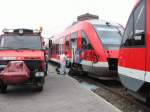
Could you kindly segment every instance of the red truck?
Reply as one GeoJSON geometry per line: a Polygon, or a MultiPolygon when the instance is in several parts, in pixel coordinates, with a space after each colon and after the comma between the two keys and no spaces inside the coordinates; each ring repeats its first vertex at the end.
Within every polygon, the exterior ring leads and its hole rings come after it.
{"type": "Polygon", "coordinates": [[[42,36],[41,35],[41,30],[21,29],[5,29],[4,28],[3,33],[0,37],[0,90],[3,94],[4,93],[7,91],[7,86],[10,85],[21,85],[26,83],[34,85],[34,86],[38,91],[42,91],[45,77],[47,74],[47,58],[44,48],[44,40],[42,36]]]}

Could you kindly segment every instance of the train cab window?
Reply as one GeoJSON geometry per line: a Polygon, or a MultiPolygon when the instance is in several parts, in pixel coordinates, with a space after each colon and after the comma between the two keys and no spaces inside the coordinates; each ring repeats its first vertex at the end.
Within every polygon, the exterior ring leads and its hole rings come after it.
{"type": "Polygon", "coordinates": [[[144,45],[145,43],[145,4],[144,0],[143,0],[135,10],[134,13],[134,40],[133,45],[144,45]]]}
{"type": "Polygon", "coordinates": [[[133,15],[131,15],[128,21],[124,35],[122,43],[122,46],[131,46],[131,40],[133,37],[133,15]]]}
{"type": "Polygon", "coordinates": [[[107,25],[107,22],[106,25],[93,25],[98,36],[101,41],[104,48],[105,49],[109,50],[116,49],[116,50],[120,48],[120,46],[122,38],[122,30],[120,30],[120,27],[122,26],[118,25],[107,25]]]}
{"type": "Polygon", "coordinates": [[[81,31],[82,39],[82,47],[84,50],[88,50],[92,49],[92,47],[85,32],[83,31],[81,31]]]}
{"type": "Polygon", "coordinates": [[[134,46],[145,45],[145,0],[142,0],[132,13],[128,21],[128,22],[124,35],[122,43],[123,44],[121,45],[126,47],[127,46],[131,47],[129,46],[134,46]]]}

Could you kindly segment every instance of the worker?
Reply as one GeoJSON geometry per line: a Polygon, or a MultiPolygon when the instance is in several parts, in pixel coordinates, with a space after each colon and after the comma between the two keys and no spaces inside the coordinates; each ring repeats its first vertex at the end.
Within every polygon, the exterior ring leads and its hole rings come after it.
{"type": "Polygon", "coordinates": [[[66,73],[66,60],[67,58],[64,53],[61,53],[60,58],[60,73],[61,75],[65,75],[66,73]]]}
{"type": "Polygon", "coordinates": [[[76,64],[80,64],[81,60],[80,58],[81,50],[79,49],[77,49],[75,53],[75,62],[76,64]]]}

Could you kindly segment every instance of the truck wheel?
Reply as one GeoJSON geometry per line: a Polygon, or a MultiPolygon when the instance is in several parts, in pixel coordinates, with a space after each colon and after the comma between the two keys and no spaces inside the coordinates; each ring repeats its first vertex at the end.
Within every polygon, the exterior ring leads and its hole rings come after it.
{"type": "Polygon", "coordinates": [[[48,72],[49,71],[44,71],[44,76],[47,76],[48,72]]]}
{"type": "Polygon", "coordinates": [[[4,84],[4,83],[0,81],[0,87],[1,93],[6,93],[7,91],[7,84],[4,84]]]}
{"type": "Polygon", "coordinates": [[[40,91],[39,92],[43,90],[43,85],[42,85],[39,83],[37,83],[36,87],[36,91],[40,91]]]}
{"type": "Polygon", "coordinates": [[[40,91],[39,92],[43,90],[44,80],[44,78],[39,78],[36,83],[36,91],[40,91]]]}

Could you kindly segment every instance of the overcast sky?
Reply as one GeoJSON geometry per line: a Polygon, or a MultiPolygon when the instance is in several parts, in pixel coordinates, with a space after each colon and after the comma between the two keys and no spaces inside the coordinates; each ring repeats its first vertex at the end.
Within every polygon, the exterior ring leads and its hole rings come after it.
{"type": "Polygon", "coordinates": [[[45,37],[49,37],[55,34],[59,33],[65,29],[68,25],[72,24],[73,21],[76,21],[77,16],[88,12],[94,14],[99,15],[99,18],[102,19],[115,22],[120,23],[124,26],[126,25],[126,22],[136,0],[0,0],[0,16],[1,14],[0,21],[0,31],[4,28],[38,28],[43,25],[43,34],[45,37]]]}

